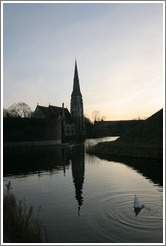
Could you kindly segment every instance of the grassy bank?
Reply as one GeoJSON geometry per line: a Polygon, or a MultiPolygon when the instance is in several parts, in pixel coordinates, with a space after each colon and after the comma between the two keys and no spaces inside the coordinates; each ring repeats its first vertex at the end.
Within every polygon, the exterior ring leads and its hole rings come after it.
{"type": "Polygon", "coordinates": [[[6,191],[4,192],[3,205],[3,237],[4,243],[38,243],[47,242],[47,237],[46,232],[44,227],[37,218],[33,218],[33,207],[31,206],[28,208],[25,203],[20,200],[18,203],[15,197],[11,191],[11,183],[9,182],[6,186],[6,191]]]}
{"type": "Polygon", "coordinates": [[[113,142],[106,142],[98,143],[97,145],[89,147],[87,151],[88,153],[93,154],[100,156],[104,155],[115,156],[133,157],[146,158],[154,158],[161,159],[163,156],[163,111],[162,109],[129,131],[127,132],[115,141],[113,142]]]}

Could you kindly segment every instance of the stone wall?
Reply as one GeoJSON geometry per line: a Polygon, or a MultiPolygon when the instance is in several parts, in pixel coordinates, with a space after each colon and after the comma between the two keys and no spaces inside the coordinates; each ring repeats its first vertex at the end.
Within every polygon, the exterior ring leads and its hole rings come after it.
{"type": "Polygon", "coordinates": [[[21,118],[4,118],[3,121],[3,137],[4,145],[16,144],[17,146],[21,145],[21,143],[25,145],[35,145],[39,144],[39,145],[47,143],[53,144],[56,143],[61,143],[61,120],[51,119],[43,119],[21,118]]]}

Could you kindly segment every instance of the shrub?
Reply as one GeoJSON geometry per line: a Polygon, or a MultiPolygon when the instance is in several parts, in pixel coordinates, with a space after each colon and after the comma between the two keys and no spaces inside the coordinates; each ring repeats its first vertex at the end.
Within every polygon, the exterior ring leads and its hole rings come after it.
{"type": "Polygon", "coordinates": [[[4,192],[3,205],[3,235],[4,243],[36,243],[47,242],[47,236],[46,231],[44,227],[41,223],[38,218],[33,218],[33,207],[31,206],[28,208],[26,204],[21,199],[18,203],[12,192],[11,182],[9,180],[9,182],[6,186],[6,191],[4,192]]]}

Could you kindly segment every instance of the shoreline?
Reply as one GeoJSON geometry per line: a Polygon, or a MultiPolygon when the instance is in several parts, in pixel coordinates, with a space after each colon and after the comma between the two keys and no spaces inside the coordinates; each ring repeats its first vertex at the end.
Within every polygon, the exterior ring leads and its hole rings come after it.
{"type": "Polygon", "coordinates": [[[118,157],[124,157],[139,158],[158,159],[162,159],[163,157],[163,150],[162,146],[156,146],[155,144],[151,145],[147,144],[148,145],[139,145],[126,143],[110,142],[102,142],[92,146],[88,147],[87,152],[89,154],[93,154],[99,156],[118,157]]]}

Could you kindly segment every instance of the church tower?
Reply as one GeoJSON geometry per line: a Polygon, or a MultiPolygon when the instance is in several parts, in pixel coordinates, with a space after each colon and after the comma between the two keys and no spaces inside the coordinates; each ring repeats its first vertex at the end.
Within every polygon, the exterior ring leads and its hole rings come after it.
{"type": "Polygon", "coordinates": [[[85,125],[84,121],[83,104],[82,95],[80,89],[78,73],[77,66],[77,62],[75,61],[74,79],[73,82],[73,90],[71,96],[71,115],[72,119],[76,125],[77,129],[77,136],[80,137],[84,137],[85,135],[85,125]]]}

